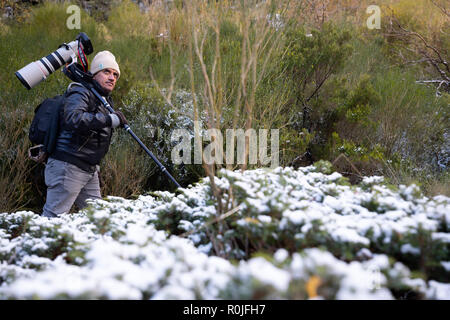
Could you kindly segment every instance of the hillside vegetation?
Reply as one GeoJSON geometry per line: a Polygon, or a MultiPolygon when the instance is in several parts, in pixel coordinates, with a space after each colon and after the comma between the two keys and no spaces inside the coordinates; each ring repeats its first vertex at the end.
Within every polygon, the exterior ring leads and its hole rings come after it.
{"type": "MultiPolygon", "coordinates": [[[[381,1],[381,29],[368,29],[366,22],[370,15],[366,11],[369,4],[359,1],[308,1],[276,2],[259,6],[251,1],[240,3],[173,2],[153,1],[151,5],[143,0],[140,6],[131,1],[81,1],[69,2],[39,1],[27,2],[3,1],[0,9],[4,12],[0,25],[1,111],[0,185],[7,186],[0,196],[0,210],[9,212],[21,209],[41,210],[45,196],[42,167],[27,160],[28,139],[27,132],[35,108],[43,99],[63,92],[70,81],[59,71],[30,91],[25,90],[14,75],[15,71],[55,50],[61,43],[73,40],[81,30],[91,38],[95,52],[110,50],[117,56],[122,72],[113,96],[117,108],[124,112],[136,133],[184,187],[206,175],[210,178],[223,166],[173,165],[170,155],[175,143],[169,139],[174,129],[183,128],[193,131],[193,120],[201,120],[203,128],[279,129],[279,164],[296,168],[326,159],[355,184],[365,175],[381,175],[394,184],[416,183],[428,196],[440,194],[448,195],[449,128],[448,113],[449,107],[448,63],[449,37],[448,32],[449,20],[444,1],[381,1]],[[73,3],[85,9],[81,11],[81,29],[68,30],[66,8],[73,3]]],[[[153,190],[173,190],[170,182],[161,176],[155,165],[126,133],[117,129],[110,151],[102,165],[103,194],[131,197],[153,190]]],[[[227,165],[228,169],[261,167],[246,163],[242,165],[227,165]]]]}

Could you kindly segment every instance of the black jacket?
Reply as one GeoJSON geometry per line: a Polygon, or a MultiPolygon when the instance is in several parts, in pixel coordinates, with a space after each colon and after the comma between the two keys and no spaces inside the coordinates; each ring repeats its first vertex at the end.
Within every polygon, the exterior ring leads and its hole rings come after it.
{"type": "MultiPolygon", "coordinates": [[[[71,163],[88,172],[94,172],[96,167],[108,151],[113,130],[111,126],[112,121],[107,110],[91,91],[79,84],[75,83],[67,89],[64,106],[60,111],[60,127],[55,149],[51,156],[53,158],[71,163]]],[[[111,97],[105,97],[112,107],[111,97]]]]}

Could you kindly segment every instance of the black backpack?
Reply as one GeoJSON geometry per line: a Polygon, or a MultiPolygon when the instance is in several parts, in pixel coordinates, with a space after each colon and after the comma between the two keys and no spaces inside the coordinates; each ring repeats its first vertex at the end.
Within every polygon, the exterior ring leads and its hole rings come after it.
{"type": "Polygon", "coordinates": [[[59,129],[59,120],[60,108],[64,105],[65,94],[45,99],[41,104],[36,107],[35,114],[29,129],[29,138],[34,146],[28,150],[29,152],[29,157],[33,160],[39,162],[44,162],[47,158],[54,150],[59,129]]]}

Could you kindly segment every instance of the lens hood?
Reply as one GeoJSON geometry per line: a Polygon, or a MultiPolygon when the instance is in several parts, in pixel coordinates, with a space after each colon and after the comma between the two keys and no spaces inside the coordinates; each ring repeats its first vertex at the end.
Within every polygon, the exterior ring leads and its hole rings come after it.
{"type": "Polygon", "coordinates": [[[82,32],[75,38],[80,41],[83,47],[83,50],[86,55],[88,55],[92,53],[93,51],[93,47],[91,42],[88,36],[83,32],[82,32]]]}

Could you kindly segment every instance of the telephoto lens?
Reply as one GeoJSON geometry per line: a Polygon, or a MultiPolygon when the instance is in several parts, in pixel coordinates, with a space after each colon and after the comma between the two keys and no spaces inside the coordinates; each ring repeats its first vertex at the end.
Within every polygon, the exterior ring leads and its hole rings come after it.
{"type": "Polygon", "coordinates": [[[45,79],[51,74],[65,64],[70,63],[78,56],[82,63],[87,68],[87,60],[85,56],[91,54],[93,51],[93,46],[88,36],[82,32],[77,36],[75,40],[67,44],[63,44],[55,51],[37,61],[32,62],[15,73],[16,76],[27,89],[31,89],[45,79]]]}

